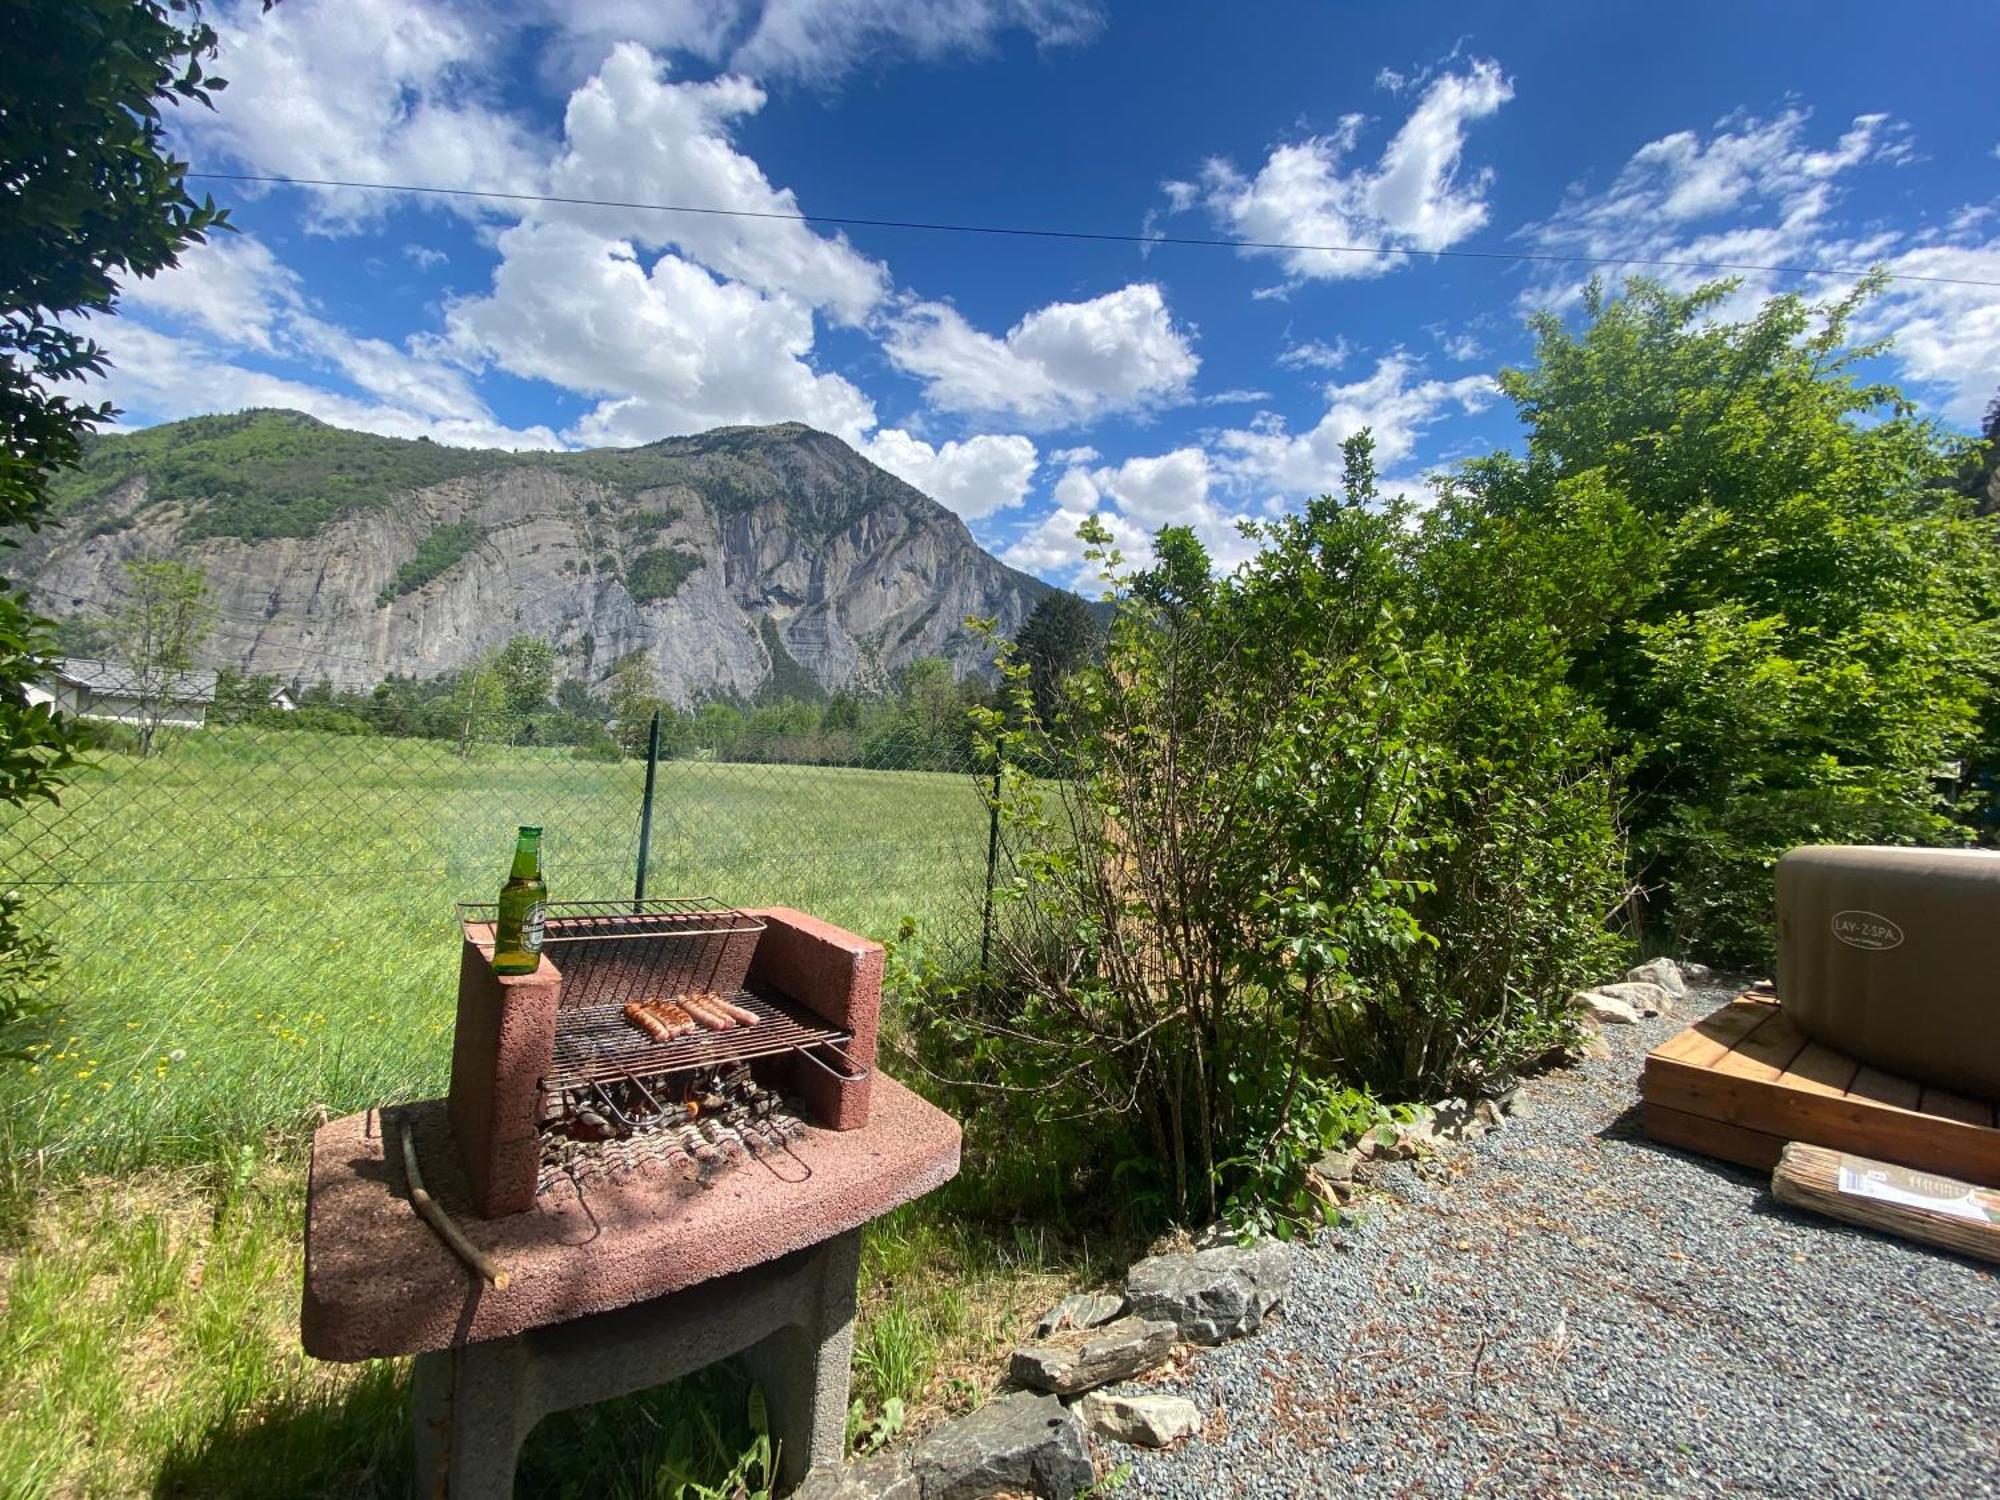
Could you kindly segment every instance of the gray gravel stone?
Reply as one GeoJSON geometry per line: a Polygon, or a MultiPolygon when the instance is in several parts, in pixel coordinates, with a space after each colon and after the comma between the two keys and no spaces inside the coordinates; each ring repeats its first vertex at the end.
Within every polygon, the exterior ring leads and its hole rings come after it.
{"type": "Polygon", "coordinates": [[[982,1500],[998,1491],[1027,1489],[1046,1500],[1069,1500],[1093,1481],[1093,1470],[1079,1419],[1054,1396],[1022,1392],[1002,1397],[934,1431],[911,1456],[911,1472],[921,1481],[923,1500],[982,1500]]]}
{"type": "MultiPolygon", "coordinates": [[[[1769,1199],[1767,1177],[1649,1143],[1636,1125],[1636,1083],[1644,1053],[1687,1023],[1664,1018],[1606,1032],[1609,1056],[1525,1082],[1506,1133],[1447,1156],[1425,1202],[1371,1201],[1363,1217],[1301,1249],[1284,1319],[1256,1338],[1212,1350],[1147,1391],[1185,1395],[1216,1416],[1212,1439],[1161,1452],[1126,1450],[1135,1472],[1124,1493],[1162,1500],[1214,1500],[1223,1496],[1652,1496],[1869,1497],[2000,1496],[2000,1275],[1967,1260],[1794,1213],[1769,1199]]],[[[1697,987],[1683,1014],[1707,1014],[1735,991],[1697,987]]]]}
{"type": "Polygon", "coordinates": [[[1128,1273],[1125,1298],[1135,1314],[1172,1323],[1188,1342],[1211,1345],[1256,1330],[1289,1287],[1295,1253],[1291,1245],[1264,1239],[1247,1246],[1224,1246],[1190,1253],[1150,1257],[1135,1264],[1128,1273]]]}
{"type": "Polygon", "coordinates": [[[1050,1341],[1014,1350],[1010,1364],[1010,1376],[1016,1383],[1066,1396],[1132,1377],[1155,1367],[1167,1357],[1178,1337],[1174,1322],[1129,1316],[1094,1330],[1072,1332],[1050,1341]]]}

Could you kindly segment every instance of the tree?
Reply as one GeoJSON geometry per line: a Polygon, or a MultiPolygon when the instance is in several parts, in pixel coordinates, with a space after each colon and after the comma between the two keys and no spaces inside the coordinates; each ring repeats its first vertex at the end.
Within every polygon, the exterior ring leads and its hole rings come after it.
{"type": "Polygon", "coordinates": [[[489,734],[509,718],[504,682],[492,656],[472,662],[458,674],[448,701],[449,722],[456,728],[458,755],[468,758],[483,734],[489,734]]]}
{"type": "Polygon", "coordinates": [[[551,643],[533,636],[516,634],[504,646],[495,661],[508,710],[517,717],[544,711],[554,684],[557,655],[551,643]]]}
{"type": "Polygon", "coordinates": [[[1872,287],[1825,307],[1781,295],[1742,323],[1715,319],[1732,282],[1681,295],[1636,279],[1615,300],[1593,285],[1578,330],[1550,314],[1535,319],[1536,362],[1499,378],[1529,431],[1525,454],[1480,459],[1451,480],[1433,528],[1458,546],[1457,607],[1463,616],[1513,615],[1516,649],[1562,652],[1570,680],[1611,726],[1614,753],[1627,768],[1633,878],[1648,892],[1643,910],[1685,945],[1727,962],[1765,962],[1771,946],[1771,865],[1800,842],[1957,843],[1973,836],[1970,790],[1999,671],[1995,530],[1950,489],[1956,449],[1893,388],[1858,379],[1855,363],[1876,350],[1847,345],[1850,317],[1872,287]],[[1489,563],[1496,554],[1535,560],[1501,579],[1489,563]]]}
{"type": "Polygon", "coordinates": [[[645,755],[648,746],[652,716],[664,707],[659,682],[649,654],[642,650],[629,653],[615,664],[607,690],[611,716],[610,734],[622,751],[629,755],[645,755]]]}
{"type": "Polygon", "coordinates": [[[1047,726],[1057,725],[1062,705],[1061,688],[1068,676],[1091,660],[1098,648],[1101,633],[1089,605],[1074,593],[1058,589],[1038,601],[1014,637],[1019,660],[1027,667],[1029,685],[1040,721],[1047,726]]]}
{"type": "Polygon", "coordinates": [[[609,718],[610,710],[606,700],[593,694],[585,681],[575,678],[566,678],[558,686],[556,694],[557,707],[563,712],[575,718],[601,724],[609,718]]]}
{"type": "Polygon", "coordinates": [[[107,627],[119,662],[129,673],[137,703],[141,757],[150,755],[159,725],[175,702],[184,700],[191,691],[195,658],[219,616],[202,571],[170,559],[128,561],[124,567],[127,583],[125,602],[107,627]]]}
{"type": "MultiPolygon", "coordinates": [[[[77,315],[112,311],[122,279],[154,275],[225,218],[206,198],[198,203],[184,190],[185,164],[166,151],[161,103],[189,100],[206,105],[223,80],[204,77],[201,60],[215,55],[215,33],[187,8],[131,0],[19,0],[0,11],[0,51],[17,61],[0,72],[0,407],[0,531],[41,524],[50,475],[77,462],[84,436],[113,415],[109,405],[78,402],[55,387],[105,370],[105,358],[77,315]]],[[[51,797],[75,750],[76,729],[44,704],[30,704],[28,688],[44,670],[53,642],[20,593],[0,578],[0,802],[17,805],[32,796],[51,797]]],[[[49,966],[46,948],[22,938],[12,897],[0,906],[0,1027],[29,1015],[49,966]]]]}

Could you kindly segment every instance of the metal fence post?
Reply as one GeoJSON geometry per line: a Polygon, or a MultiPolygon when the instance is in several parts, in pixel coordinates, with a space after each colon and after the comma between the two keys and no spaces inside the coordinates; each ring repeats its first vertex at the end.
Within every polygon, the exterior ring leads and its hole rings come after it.
{"type": "Polygon", "coordinates": [[[647,877],[662,714],[656,708],[652,717],[649,735],[634,893],[635,910],[639,909],[644,899],[647,877]]]}
{"type": "Polygon", "coordinates": [[[996,746],[991,798],[989,808],[989,836],[986,865],[982,926],[980,972],[983,976],[990,970],[990,949],[994,910],[994,898],[1000,825],[1000,802],[1004,764],[1000,749],[996,746]]]}

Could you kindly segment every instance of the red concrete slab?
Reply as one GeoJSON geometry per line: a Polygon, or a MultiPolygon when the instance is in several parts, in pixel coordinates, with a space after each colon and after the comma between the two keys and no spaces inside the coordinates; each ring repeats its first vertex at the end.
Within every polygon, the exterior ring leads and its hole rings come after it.
{"type": "Polygon", "coordinates": [[[419,1353],[493,1339],[642,1301],[778,1258],[860,1225],[945,1183],[958,1171],[960,1134],[957,1122],[891,1079],[877,1074],[866,1127],[839,1132],[811,1127],[790,1154],[745,1163],[692,1195],[681,1195],[656,1174],[546,1194],[525,1212],[486,1221],[473,1213],[471,1189],[450,1139],[441,1099],[331,1121],[315,1133],[308,1194],[302,1340],[309,1355],[340,1361],[419,1353]],[[505,1265],[510,1284],[499,1290],[473,1275],[410,1208],[401,1163],[400,1130],[412,1125],[425,1186],[475,1245],[505,1265]]]}

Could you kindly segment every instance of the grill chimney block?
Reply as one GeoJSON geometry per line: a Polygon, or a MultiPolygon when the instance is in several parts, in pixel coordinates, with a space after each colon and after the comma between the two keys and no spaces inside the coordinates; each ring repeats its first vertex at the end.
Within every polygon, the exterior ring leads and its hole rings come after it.
{"type": "Polygon", "coordinates": [[[448,1111],[453,1136],[481,1216],[498,1217],[529,1209],[534,1203],[541,1147],[539,1127],[540,1083],[549,1071],[562,988],[561,974],[545,955],[532,975],[502,976],[495,973],[489,957],[469,935],[463,941],[448,1111]]]}

